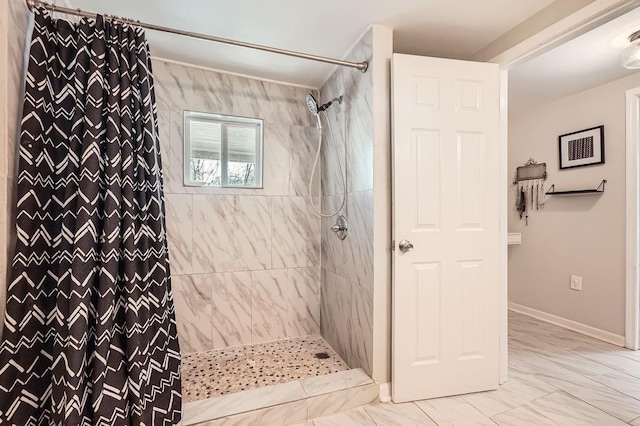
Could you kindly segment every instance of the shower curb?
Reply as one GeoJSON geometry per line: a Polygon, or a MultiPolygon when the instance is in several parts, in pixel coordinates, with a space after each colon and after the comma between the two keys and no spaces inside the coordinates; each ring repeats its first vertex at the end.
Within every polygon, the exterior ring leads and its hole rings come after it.
{"type": "Polygon", "coordinates": [[[362,369],[353,369],[326,375],[306,378],[283,384],[254,389],[183,404],[183,426],[196,425],[200,426],[261,424],[278,425],[290,425],[349,410],[376,402],[379,398],[379,384],[375,383],[362,369]]]}

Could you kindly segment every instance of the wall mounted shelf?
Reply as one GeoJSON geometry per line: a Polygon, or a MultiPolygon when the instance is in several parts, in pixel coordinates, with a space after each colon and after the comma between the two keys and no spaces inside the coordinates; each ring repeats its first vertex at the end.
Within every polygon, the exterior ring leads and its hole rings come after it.
{"type": "Polygon", "coordinates": [[[607,179],[601,181],[600,185],[597,188],[593,189],[570,190],[564,191],[555,191],[555,185],[552,185],[546,193],[546,195],[581,195],[598,194],[603,193],[605,189],[605,184],[607,183],[607,179]]]}
{"type": "Polygon", "coordinates": [[[520,245],[522,242],[522,234],[520,233],[509,232],[507,238],[507,244],[510,245],[520,245]]]}

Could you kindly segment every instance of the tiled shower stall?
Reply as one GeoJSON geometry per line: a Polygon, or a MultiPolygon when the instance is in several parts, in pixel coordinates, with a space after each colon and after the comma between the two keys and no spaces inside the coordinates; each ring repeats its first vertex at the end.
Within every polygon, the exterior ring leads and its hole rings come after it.
{"type": "Polygon", "coordinates": [[[319,333],[320,310],[320,220],[309,208],[306,188],[312,166],[316,132],[314,122],[301,103],[308,90],[300,88],[259,81],[158,61],[153,62],[157,98],[172,274],[182,351],[188,353],[258,343],[319,333]],[[183,185],[183,114],[185,110],[264,118],[264,189],[196,187],[183,185]]]}
{"type": "MultiPolygon", "coordinates": [[[[373,330],[373,218],[373,85],[372,72],[363,73],[356,69],[338,68],[320,89],[320,101],[326,102],[339,95],[343,96],[343,104],[334,104],[328,114],[336,137],[334,142],[330,132],[324,131],[321,180],[323,210],[332,212],[340,206],[342,198],[346,195],[345,205],[341,213],[346,216],[349,229],[348,237],[344,240],[338,239],[331,230],[336,218],[322,218],[321,326],[322,334],[351,367],[360,367],[371,376],[372,372],[373,330]],[[342,165],[342,171],[346,173],[346,194],[343,183],[338,162],[342,165]],[[338,144],[338,150],[333,149],[333,142],[338,144]]],[[[369,31],[356,43],[346,60],[371,60],[373,49],[373,31],[369,31]]]]}
{"type": "Polygon", "coordinates": [[[24,90],[24,74],[25,52],[29,27],[29,12],[24,2],[19,0],[8,0],[0,3],[0,67],[8,72],[0,73],[0,257],[0,283],[0,314],[4,317],[6,290],[8,279],[11,252],[10,248],[16,236],[15,227],[15,189],[17,182],[17,147],[19,127],[22,109],[22,94],[24,90]]]}
{"type": "MultiPolygon", "coordinates": [[[[383,207],[389,198],[389,123],[388,97],[374,95],[374,86],[388,84],[392,31],[374,25],[357,40],[345,59],[371,63],[368,73],[337,67],[319,90],[239,76],[158,59],[153,60],[163,172],[173,290],[181,349],[189,369],[200,362],[212,372],[222,363],[233,364],[230,354],[257,358],[264,355],[270,363],[291,359],[290,368],[308,372],[297,377],[360,368],[377,382],[389,382],[389,298],[389,212],[383,207]],[[264,119],[264,173],[262,190],[184,186],[183,181],[184,142],[183,111],[198,111],[264,119]],[[316,205],[321,204],[324,211],[336,209],[344,195],[338,163],[347,174],[346,203],[341,213],[347,217],[350,235],[342,242],[330,230],[336,218],[320,218],[312,211],[307,187],[318,142],[317,122],[304,105],[305,95],[311,91],[322,103],[342,94],[344,101],[328,110],[336,141],[325,130],[320,167],[312,184],[316,205]],[[313,357],[315,352],[327,352],[329,362],[313,357]],[[207,352],[214,358],[201,358],[207,352]]],[[[10,0],[0,5],[0,61],[10,72],[0,77],[0,121],[9,124],[1,127],[0,198],[0,277],[7,277],[11,241],[15,236],[12,202],[17,173],[15,165],[23,86],[24,58],[29,26],[29,13],[23,0],[10,0]]],[[[239,389],[268,385],[278,381],[257,380],[239,389]]],[[[4,309],[5,281],[0,286],[0,314],[4,309]]],[[[239,379],[228,385],[232,391],[238,390],[239,379]]],[[[68,1],[54,3],[69,6],[68,1]]]]}
{"type": "MultiPolygon", "coordinates": [[[[183,353],[201,352],[317,334],[321,334],[352,368],[358,367],[372,375],[373,317],[373,150],[372,74],[338,68],[319,92],[321,103],[342,94],[344,101],[328,111],[336,138],[335,142],[325,130],[319,182],[317,172],[313,186],[325,211],[336,209],[344,195],[340,171],[346,172],[347,186],[346,203],[342,213],[348,217],[349,237],[342,242],[330,230],[336,218],[320,219],[311,209],[307,188],[318,140],[315,118],[304,107],[304,98],[310,89],[262,81],[156,60],[154,68],[165,180],[167,219],[176,305],[183,353]],[[201,111],[264,119],[264,189],[247,189],[191,187],[183,184],[183,111],[201,111]]],[[[350,52],[350,59],[370,59],[372,54],[372,31],[368,31],[350,52]]]]}

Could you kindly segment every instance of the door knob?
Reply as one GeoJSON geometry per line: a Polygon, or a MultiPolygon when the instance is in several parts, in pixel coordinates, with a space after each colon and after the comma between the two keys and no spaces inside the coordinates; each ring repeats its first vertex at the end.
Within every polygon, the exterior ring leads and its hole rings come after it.
{"type": "Polygon", "coordinates": [[[406,240],[401,240],[399,243],[399,250],[403,253],[409,252],[409,251],[413,250],[414,246],[413,245],[410,241],[406,240]]]}

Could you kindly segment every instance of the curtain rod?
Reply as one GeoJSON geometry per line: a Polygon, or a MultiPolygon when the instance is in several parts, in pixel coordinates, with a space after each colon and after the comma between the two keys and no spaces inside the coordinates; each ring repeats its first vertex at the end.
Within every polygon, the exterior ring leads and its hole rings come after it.
{"type": "MultiPolygon", "coordinates": [[[[131,19],[111,16],[117,20],[147,29],[157,31],[220,43],[264,51],[272,53],[290,56],[315,61],[354,68],[366,72],[368,68],[368,62],[352,62],[287,50],[275,48],[267,46],[232,40],[199,33],[190,32],[143,22],[131,19]]],[[[78,9],[74,9],[61,7],[38,0],[26,0],[26,3],[31,11],[35,7],[41,7],[54,12],[84,17],[95,18],[97,14],[78,9]]]]}

